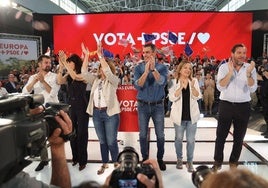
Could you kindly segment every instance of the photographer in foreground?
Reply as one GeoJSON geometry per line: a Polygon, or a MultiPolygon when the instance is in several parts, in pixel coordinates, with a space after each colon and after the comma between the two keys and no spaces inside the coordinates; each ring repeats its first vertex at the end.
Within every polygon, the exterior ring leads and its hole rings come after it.
{"type": "MultiPolygon", "coordinates": [[[[65,153],[64,145],[65,141],[60,135],[63,130],[63,135],[69,135],[72,131],[72,122],[69,117],[67,113],[60,109],[59,115],[55,116],[57,123],[61,126],[62,130],[59,128],[55,129],[52,135],[48,139],[50,144],[52,163],[52,175],[50,185],[48,185],[42,182],[30,177],[27,173],[21,172],[14,177],[10,180],[1,185],[0,184],[0,188],[11,188],[15,187],[20,188],[29,188],[33,187],[36,188],[56,187],[67,188],[71,187],[71,183],[70,176],[66,160],[65,153]]],[[[42,112],[44,110],[41,108],[36,108],[31,111],[31,113],[37,114],[42,112]]]]}
{"type": "Polygon", "coordinates": [[[231,188],[267,188],[268,186],[268,182],[263,178],[257,175],[246,169],[233,169],[231,170],[225,171],[218,173],[212,173],[207,176],[203,182],[200,187],[203,188],[231,188]]]}
{"type": "MultiPolygon", "coordinates": [[[[148,159],[144,161],[143,164],[150,165],[153,169],[155,172],[156,177],[150,178],[144,174],[140,173],[137,174],[137,179],[147,188],[155,188],[156,186],[156,178],[158,181],[158,186],[159,188],[163,188],[164,187],[163,184],[162,175],[160,169],[160,168],[156,159],[148,159]]],[[[99,186],[103,188],[110,187],[111,187],[110,185],[111,177],[112,179],[112,174],[110,174],[106,179],[105,184],[103,186],[99,186]]],[[[80,185],[82,188],[83,183],[80,185]]],[[[85,183],[86,185],[86,182],[85,183]]]]}

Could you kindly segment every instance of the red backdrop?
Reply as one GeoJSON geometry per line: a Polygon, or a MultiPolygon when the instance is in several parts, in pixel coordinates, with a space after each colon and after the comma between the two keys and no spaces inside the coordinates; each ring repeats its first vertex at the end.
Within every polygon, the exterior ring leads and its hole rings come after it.
{"type": "Polygon", "coordinates": [[[252,33],[251,29],[252,19],[252,13],[246,12],[234,13],[226,12],[161,12],[154,12],[152,13],[114,13],[94,14],[72,15],[57,15],[53,16],[53,23],[55,52],[61,49],[71,53],[81,54],[81,45],[82,41],[92,51],[96,50],[96,41],[102,41],[103,47],[115,54],[125,54],[131,51],[131,44],[137,48],[141,48],[144,43],[143,38],[143,33],[150,34],[154,34],[158,37],[154,42],[158,48],[172,44],[167,38],[167,33],[170,31],[179,37],[177,44],[173,44],[173,48],[177,56],[183,51],[186,42],[188,41],[194,52],[192,56],[199,55],[213,55],[219,59],[229,57],[231,47],[236,43],[244,43],[248,49],[248,56],[251,56],[251,44],[252,33]],[[126,47],[118,45],[118,41],[122,38],[126,38],[132,43],[126,47]]]}

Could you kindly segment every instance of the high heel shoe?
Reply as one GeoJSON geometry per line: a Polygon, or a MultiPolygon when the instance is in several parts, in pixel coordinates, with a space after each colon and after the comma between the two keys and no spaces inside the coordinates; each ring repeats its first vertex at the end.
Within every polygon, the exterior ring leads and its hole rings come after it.
{"type": "Polygon", "coordinates": [[[97,172],[98,175],[100,175],[104,173],[105,169],[107,169],[109,167],[108,164],[104,163],[106,164],[103,164],[99,170],[97,172]]]}
{"type": "Polygon", "coordinates": [[[74,161],[73,160],[72,166],[74,166],[79,162],[74,161]]]}

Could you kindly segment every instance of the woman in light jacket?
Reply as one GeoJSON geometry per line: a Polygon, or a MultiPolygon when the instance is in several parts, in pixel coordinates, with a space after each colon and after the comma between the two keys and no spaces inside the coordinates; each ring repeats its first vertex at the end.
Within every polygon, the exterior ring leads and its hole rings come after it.
{"type": "Polygon", "coordinates": [[[103,56],[101,43],[99,43],[97,49],[97,54],[99,58],[100,64],[98,71],[98,77],[92,74],[87,72],[86,68],[82,70],[82,74],[84,79],[92,85],[89,102],[87,109],[88,114],[92,115],[94,127],[100,143],[100,146],[102,161],[103,164],[97,172],[98,175],[103,174],[106,168],[108,168],[109,157],[109,153],[111,154],[111,158],[115,168],[118,165],[117,160],[119,150],[117,142],[117,137],[120,120],[119,114],[120,112],[120,105],[116,93],[117,88],[119,83],[119,79],[116,75],[116,70],[113,62],[107,62],[103,56]]]}
{"type": "Polygon", "coordinates": [[[177,162],[176,169],[183,169],[183,156],[182,149],[184,133],[186,130],[187,150],[187,161],[186,166],[189,172],[193,172],[193,156],[195,144],[195,138],[197,126],[197,122],[200,116],[200,113],[197,100],[202,97],[197,79],[192,77],[192,66],[189,61],[183,60],[177,67],[175,73],[175,79],[172,80],[172,85],[169,91],[169,98],[172,103],[170,117],[174,125],[175,129],[175,146],[177,158],[177,162]]]}

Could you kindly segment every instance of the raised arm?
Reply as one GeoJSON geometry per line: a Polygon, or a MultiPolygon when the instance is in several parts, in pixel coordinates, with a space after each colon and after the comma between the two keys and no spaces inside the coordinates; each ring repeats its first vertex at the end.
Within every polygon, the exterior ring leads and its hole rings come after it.
{"type": "Polygon", "coordinates": [[[97,45],[97,53],[99,60],[101,64],[102,69],[105,69],[109,67],[109,66],[105,59],[103,55],[102,49],[102,45],[100,41],[97,45]]]}
{"type": "Polygon", "coordinates": [[[59,68],[57,76],[57,80],[58,84],[64,84],[66,83],[68,74],[65,74],[63,77],[64,62],[66,62],[66,55],[61,49],[59,52],[59,68]]]}
{"type": "Polygon", "coordinates": [[[87,47],[85,47],[84,43],[81,43],[81,48],[84,56],[83,63],[81,70],[82,74],[83,72],[87,72],[88,71],[88,67],[89,61],[88,62],[89,58],[89,51],[87,47]]]}

